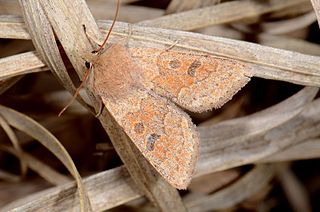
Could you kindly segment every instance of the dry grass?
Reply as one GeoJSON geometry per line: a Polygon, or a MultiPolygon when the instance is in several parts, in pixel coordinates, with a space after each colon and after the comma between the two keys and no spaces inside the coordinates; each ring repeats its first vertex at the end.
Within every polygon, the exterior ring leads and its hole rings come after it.
{"type": "Polygon", "coordinates": [[[320,46],[311,42],[313,38],[318,38],[319,30],[315,23],[319,17],[320,2],[316,0],[280,0],[260,1],[256,0],[234,1],[200,0],[185,1],[177,0],[151,2],[155,8],[148,7],[148,1],[122,1],[119,20],[114,28],[110,42],[115,43],[129,37],[131,46],[146,46],[163,49],[173,46],[190,52],[202,53],[222,58],[230,58],[246,64],[248,75],[253,77],[251,82],[228,103],[220,109],[199,114],[190,114],[197,126],[201,140],[201,149],[195,175],[188,190],[180,193],[163,179],[142,156],[106,109],[98,119],[93,116],[99,107],[99,103],[91,92],[87,89],[61,118],[57,117],[58,112],[68,101],[83,77],[85,68],[82,58],[94,49],[83,29],[84,23],[89,35],[96,40],[101,40],[112,22],[98,19],[112,19],[116,2],[99,0],[41,0],[0,0],[0,54],[0,120],[1,132],[0,206],[6,211],[13,208],[17,211],[51,210],[56,211],[66,210],[101,211],[119,206],[120,210],[169,211],[248,210],[292,209],[298,211],[316,210],[320,205],[315,200],[320,191],[319,174],[316,170],[320,162],[312,159],[320,157],[320,101],[316,98],[320,84],[320,46]]]}

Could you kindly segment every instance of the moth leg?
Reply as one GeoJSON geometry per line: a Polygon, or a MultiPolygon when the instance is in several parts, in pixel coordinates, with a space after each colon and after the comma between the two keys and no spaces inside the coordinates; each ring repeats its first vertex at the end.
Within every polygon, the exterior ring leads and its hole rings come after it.
{"type": "Polygon", "coordinates": [[[128,34],[124,37],[121,38],[117,43],[122,45],[126,47],[127,48],[129,48],[129,41],[133,33],[132,26],[132,24],[128,23],[128,34]]]}
{"type": "MultiPolygon", "coordinates": [[[[92,71],[90,71],[87,79],[88,83],[87,81],[87,85],[89,89],[89,90],[94,91],[96,90],[94,86],[94,68],[91,64],[90,69],[92,71]]],[[[97,112],[98,111],[95,115],[95,117],[99,117],[101,114],[103,110],[103,103],[101,97],[99,96],[93,95],[95,96],[93,96],[96,101],[98,104],[97,106],[95,103],[94,107],[97,112]],[[96,109],[97,107],[98,109],[97,111],[96,109]]]]}
{"type": "Polygon", "coordinates": [[[168,52],[173,48],[179,43],[179,40],[176,40],[175,42],[170,45],[170,46],[163,50],[162,50],[158,56],[158,57],[161,56],[161,55],[166,53],[167,52],[168,52]]]}
{"type": "Polygon", "coordinates": [[[133,25],[129,23],[128,26],[128,35],[125,39],[125,46],[128,47],[129,45],[129,40],[131,37],[133,33],[132,26],[133,25]]]}
{"type": "Polygon", "coordinates": [[[177,40],[167,48],[163,51],[168,51],[172,49],[172,47],[173,49],[175,45],[176,46],[179,42],[179,40],[177,40]]]}
{"type": "Polygon", "coordinates": [[[101,115],[103,111],[104,105],[101,98],[99,98],[97,99],[98,103],[98,106],[99,108],[98,113],[94,116],[97,118],[101,115]]]}

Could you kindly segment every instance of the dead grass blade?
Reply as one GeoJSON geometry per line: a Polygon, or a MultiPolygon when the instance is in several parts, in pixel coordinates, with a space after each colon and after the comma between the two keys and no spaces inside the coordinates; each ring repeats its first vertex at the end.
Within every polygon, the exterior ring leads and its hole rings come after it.
{"type": "MultiPolygon", "coordinates": [[[[221,57],[236,59],[247,63],[249,68],[248,73],[261,78],[280,80],[304,85],[319,86],[320,84],[319,58],[294,52],[272,48],[246,42],[210,36],[206,36],[198,34],[144,27],[134,26],[132,28],[133,32],[129,44],[142,47],[144,45],[150,46],[151,45],[161,48],[166,48],[174,43],[178,41],[178,43],[174,47],[186,49],[190,51],[221,57]]],[[[124,37],[128,36],[128,25],[124,23],[118,23],[114,30],[113,42],[118,41],[124,37]]],[[[105,30],[111,25],[105,23],[101,24],[105,30]]]]}
{"type": "MultiPolygon", "coordinates": [[[[133,189],[134,185],[124,168],[123,167],[111,170],[93,176],[84,181],[90,197],[95,196],[96,198],[89,198],[93,200],[92,205],[94,210],[103,210],[114,207],[130,200],[140,197],[137,190],[133,189]],[[106,198],[98,198],[100,196],[106,198]]],[[[286,120],[290,120],[287,115],[293,116],[292,113],[297,114],[299,109],[301,111],[303,107],[309,103],[316,92],[310,88],[306,88],[299,93],[285,101],[270,109],[280,114],[284,113],[284,110],[291,110],[291,113],[284,115],[286,118],[281,121],[283,124],[286,120]],[[304,96],[308,93],[308,97],[304,96]],[[304,97],[304,101],[300,99],[304,97]]],[[[65,192],[69,193],[72,189],[72,186],[68,187],[60,187],[50,191],[47,195],[42,195],[40,199],[35,200],[42,206],[40,207],[48,208],[62,195],[60,194],[65,192]]],[[[286,147],[288,152],[293,151],[296,147],[300,146],[300,150],[304,151],[306,156],[309,153],[303,147],[305,143],[297,144],[292,141],[292,146],[286,147]]],[[[315,112],[319,105],[319,100],[307,107],[314,108],[312,113],[311,113],[306,117],[319,117],[315,112]]],[[[211,140],[207,139],[206,140],[202,140],[201,149],[205,149],[214,143],[211,140]]],[[[21,206],[21,210],[28,207],[35,208],[34,204],[31,200],[28,204],[21,206]]],[[[262,118],[260,114],[270,114],[270,112],[267,108],[267,110],[257,113],[259,115],[251,115],[262,118]]],[[[198,168],[196,176],[200,176],[207,172],[202,170],[205,169],[198,168]]],[[[297,131],[284,126],[285,130],[290,134],[297,131]]],[[[210,161],[209,156],[219,153],[219,151],[214,154],[207,153],[208,157],[202,154],[202,158],[206,157],[206,160],[210,161]]],[[[204,159],[200,159],[197,167],[203,167],[204,159]]],[[[254,138],[254,142],[249,144],[253,148],[257,145],[254,143],[260,141],[254,138]]],[[[62,207],[67,199],[60,202],[60,204],[54,206],[62,207]]],[[[318,153],[320,149],[318,143],[314,143],[310,148],[318,146],[318,153]]],[[[229,142],[223,137],[219,137],[217,134],[219,140],[229,142]]],[[[239,134],[235,133],[234,136],[236,137],[243,133],[239,131],[235,130],[235,132],[239,132],[239,134]]],[[[251,123],[257,123],[259,119],[253,119],[251,123]]],[[[279,140],[274,140],[273,145],[283,139],[279,138],[279,140]]],[[[307,112],[302,112],[300,116],[305,116],[307,112]]],[[[317,127],[313,132],[320,132],[317,127]]],[[[234,151],[239,152],[240,150],[235,147],[234,151]]],[[[313,126],[315,123],[311,123],[306,126],[313,126]]],[[[266,120],[273,122],[272,116],[271,118],[266,120]]],[[[70,205],[70,209],[77,206],[73,205],[70,205]]],[[[221,123],[231,123],[233,122],[227,121],[221,123]]],[[[269,148],[262,145],[262,149],[269,148]]],[[[273,129],[278,129],[281,125],[278,126],[273,129]]],[[[245,123],[242,118],[241,123],[245,123]]],[[[290,159],[290,154],[286,156],[290,159]]],[[[292,122],[298,124],[295,120],[292,122]]],[[[309,111],[306,107],[305,111],[309,111]]],[[[235,125],[240,126],[236,122],[235,125]]],[[[302,127],[306,127],[303,123],[302,127]]],[[[246,145],[243,149],[247,149],[246,145]]],[[[254,161],[246,161],[250,163],[254,161]]],[[[260,183],[255,184],[260,186],[260,183]]],[[[262,124],[268,123],[267,121],[262,124]]],[[[307,135],[310,136],[308,131],[307,135]]],[[[226,148],[222,147],[220,148],[224,149],[226,148]]],[[[68,197],[71,199],[74,197],[68,197]]],[[[272,128],[269,123],[270,128],[272,128]]]]}
{"type": "MultiPolygon", "coordinates": [[[[161,16],[164,14],[164,10],[156,8],[146,7],[135,5],[128,5],[122,4],[121,7],[121,11],[117,19],[117,20],[132,23],[136,23],[145,20],[149,19],[153,19],[161,16]]],[[[114,2],[116,1],[86,1],[90,10],[95,18],[96,19],[102,19],[111,20],[114,18],[114,14],[116,9],[116,5],[114,2]]]]}
{"type": "Polygon", "coordinates": [[[18,39],[31,39],[31,38],[28,32],[21,16],[11,15],[0,15],[0,27],[1,25],[0,36],[1,38],[18,39]]]}
{"type": "Polygon", "coordinates": [[[19,160],[21,168],[21,174],[23,178],[26,175],[28,166],[27,165],[27,164],[23,159],[21,155],[22,155],[22,149],[15,134],[15,133],[5,119],[0,115],[0,125],[3,129],[7,135],[13,146],[17,154],[16,155],[19,160]]]}
{"type": "Polygon", "coordinates": [[[247,0],[243,1],[233,1],[227,2],[212,6],[174,14],[160,17],[152,20],[148,20],[140,22],[139,25],[149,26],[174,29],[187,30],[192,30],[201,28],[206,27],[212,25],[223,24],[238,21],[245,19],[258,17],[264,14],[280,10],[303,3],[310,3],[306,0],[273,0],[266,2],[259,2],[251,0],[247,0]]]}
{"type": "MultiPolygon", "coordinates": [[[[319,135],[319,124],[315,120],[309,119],[310,115],[307,111],[319,103],[309,104],[318,92],[318,88],[306,87],[295,95],[280,103],[260,112],[245,117],[218,123],[220,124],[206,126],[205,124],[198,127],[202,144],[200,150],[200,156],[197,168],[197,175],[223,170],[244,164],[253,163],[258,160],[280,151],[305,139],[314,136],[319,135]],[[301,132],[298,134],[292,135],[292,132],[301,132]],[[311,134],[307,134],[302,131],[307,131],[311,134]],[[316,124],[309,126],[312,123],[316,124]]],[[[316,116],[317,111],[311,110],[314,114],[316,116]]]]}
{"type": "MultiPolygon", "coordinates": [[[[130,39],[129,45],[137,46],[141,47],[146,46],[150,46],[157,48],[165,49],[174,44],[174,48],[181,48],[196,54],[202,53],[224,58],[230,58],[244,62],[248,65],[248,75],[252,74],[257,77],[285,81],[303,85],[320,86],[320,61],[318,57],[306,55],[294,52],[277,49],[246,42],[218,37],[201,35],[201,34],[167,30],[156,28],[143,27],[135,25],[129,25],[125,23],[117,22],[111,37],[111,42],[116,42],[128,36],[130,27],[132,32],[130,39]]],[[[62,32],[66,34],[70,37],[73,34],[83,34],[82,25],[77,28],[73,26],[74,30],[69,33],[62,32]]],[[[79,52],[83,52],[90,44],[77,40],[82,43],[79,47],[79,52]]],[[[73,52],[75,46],[68,42],[65,48],[67,52],[73,52]]],[[[100,25],[103,29],[107,30],[111,23],[109,22],[101,22],[100,25]]],[[[83,64],[81,56],[78,58],[71,58],[77,61],[77,64],[83,64]]],[[[95,37],[95,33],[91,32],[89,33],[95,37]]],[[[70,26],[62,26],[64,28],[70,26]]]]}
{"type": "Polygon", "coordinates": [[[23,76],[19,76],[15,77],[12,77],[8,79],[4,80],[1,80],[0,83],[0,95],[4,93],[4,92],[10,88],[20,80],[23,76]]]}
{"type": "MultiPolygon", "coordinates": [[[[109,209],[138,198],[142,196],[141,195],[135,185],[124,166],[96,174],[84,179],[84,184],[88,192],[88,195],[92,201],[92,207],[94,211],[101,211],[109,209]]],[[[57,208],[63,208],[67,210],[73,210],[77,205],[76,203],[70,204],[67,202],[73,199],[75,194],[72,192],[74,189],[74,185],[70,184],[66,185],[60,186],[40,193],[42,195],[36,194],[29,198],[33,200],[21,203],[21,200],[6,206],[11,209],[14,204],[17,210],[25,211],[27,209],[34,210],[39,207],[50,210],[53,206],[57,208]],[[67,199],[60,199],[61,193],[70,193],[67,199]],[[57,202],[58,198],[60,200],[58,205],[57,202]],[[68,208],[64,207],[68,204],[68,208]]],[[[303,149],[306,143],[302,143],[288,148],[287,151],[289,152],[299,146],[300,146],[299,150],[304,150],[306,156],[309,148],[303,149]]],[[[316,140],[312,143],[310,148],[317,147],[318,153],[317,158],[319,156],[320,147],[316,140]]],[[[200,172],[197,176],[203,176],[200,172]]],[[[279,158],[280,161],[286,158],[279,158]]],[[[298,154],[296,159],[300,159],[298,154]]],[[[230,200],[228,197],[226,203],[230,200]]],[[[260,182],[256,184],[260,186],[260,182]]],[[[273,162],[277,161],[275,158],[273,162]]],[[[204,145],[205,140],[202,144],[204,145]]],[[[288,159],[290,159],[289,155],[288,159]]]]}
{"type": "Polygon", "coordinates": [[[54,185],[61,185],[71,181],[69,178],[61,174],[50,167],[41,161],[31,155],[27,153],[22,151],[18,152],[18,151],[12,148],[4,146],[0,146],[0,150],[1,149],[10,153],[18,157],[31,169],[37,173],[46,180],[54,185]]]}
{"type": "MultiPolygon", "coordinates": [[[[138,198],[142,196],[141,195],[124,167],[123,166],[96,174],[84,179],[84,184],[87,189],[90,199],[92,199],[92,205],[93,211],[101,211],[109,209],[138,198]]],[[[208,196],[204,199],[194,201],[186,202],[188,210],[198,207],[204,204],[215,209],[229,207],[253,195],[262,188],[272,179],[274,173],[273,166],[265,165],[258,166],[232,185],[212,195],[208,196]],[[208,204],[211,200],[215,203],[219,202],[219,204],[208,204]],[[250,185],[249,189],[244,189],[246,185],[250,185]]],[[[45,210],[52,210],[53,206],[58,211],[59,209],[72,210],[76,207],[76,203],[69,203],[74,197],[74,185],[69,183],[38,193],[34,194],[28,197],[28,201],[22,199],[9,204],[4,208],[14,208],[18,211],[25,211],[27,208],[30,212],[37,208],[41,208],[45,210]],[[61,199],[62,192],[70,194],[67,198],[61,199]]]]}
{"type": "Polygon", "coordinates": [[[267,163],[271,162],[288,161],[298,160],[313,159],[319,158],[320,154],[320,139],[318,138],[310,138],[312,139],[307,139],[295,145],[291,146],[288,148],[280,152],[278,152],[260,160],[257,162],[267,163]]]}
{"type": "Polygon", "coordinates": [[[81,207],[84,211],[88,211],[90,206],[87,199],[84,186],[83,186],[81,178],[71,158],[65,149],[57,139],[48,131],[40,125],[35,121],[28,117],[24,115],[6,107],[0,105],[0,115],[13,127],[29,135],[37,140],[54,154],[65,166],[73,176],[77,183],[79,194],[81,207]]]}
{"type": "MultiPolygon", "coordinates": [[[[122,0],[121,11],[117,20],[132,23],[136,23],[145,20],[157,18],[163,15],[165,11],[161,9],[156,8],[146,7],[135,5],[128,5],[124,4],[122,0]]],[[[86,2],[92,13],[95,19],[102,19],[113,20],[114,14],[116,7],[114,1],[88,0],[86,2]]],[[[9,15],[0,15],[0,21],[1,19],[5,22],[5,17],[12,21],[16,18],[20,20],[22,15],[20,6],[17,0],[0,0],[1,7],[0,8],[0,14],[11,14],[9,15]]],[[[6,30],[7,36],[14,36],[14,30],[10,31],[6,30]]],[[[22,32],[26,33],[25,39],[30,39],[26,29],[22,32]]],[[[13,30],[9,26],[8,29],[13,30]]],[[[22,28],[17,28],[18,31],[22,28]]]]}
{"type": "Polygon", "coordinates": [[[318,24],[320,27],[320,1],[318,0],[311,0],[312,4],[318,20],[318,24]]]}
{"type": "Polygon", "coordinates": [[[280,163],[275,165],[276,171],[276,175],[282,185],[282,187],[292,207],[293,211],[299,211],[310,212],[312,211],[311,206],[306,188],[304,187],[295,175],[290,169],[290,164],[288,163],[280,163]]]}
{"type": "MultiPolygon", "coordinates": [[[[283,21],[266,22],[262,22],[259,26],[259,31],[268,34],[276,35],[289,33],[297,30],[305,28],[309,26],[314,22],[316,21],[316,16],[313,10],[311,12],[302,15],[291,19],[281,20],[283,21]]],[[[240,31],[253,34],[257,32],[255,32],[249,28],[244,25],[240,25],[234,24],[232,25],[239,29],[240,29],[240,31]]]]}
{"type": "Polygon", "coordinates": [[[39,59],[38,55],[34,52],[29,52],[20,54],[15,55],[0,59],[0,80],[2,80],[16,76],[25,74],[38,72],[43,71],[48,69],[43,62],[39,59]]]}
{"type": "Polygon", "coordinates": [[[188,10],[200,8],[213,5],[220,3],[220,0],[191,0],[187,1],[181,0],[171,0],[169,4],[166,9],[166,13],[164,14],[170,14],[184,11],[188,11],[188,10]]]}
{"type": "Polygon", "coordinates": [[[20,181],[21,179],[21,177],[10,173],[2,170],[0,170],[0,178],[1,180],[13,183],[16,183],[20,181]]]}
{"type": "MultiPolygon", "coordinates": [[[[91,202],[93,211],[103,211],[115,207],[124,203],[138,198],[142,196],[129,174],[124,166],[119,167],[93,175],[83,180],[84,185],[92,202],[91,202]]],[[[17,211],[33,211],[39,208],[43,210],[52,211],[52,210],[59,211],[63,210],[68,211],[72,211],[77,208],[77,204],[74,200],[75,196],[75,185],[71,183],[67,183],[67,184],[55,187],[29,196],[29,197],[18,200],[7,205],[3,209],[13,208],[17,211]],[[66,196],[63,198],[60,196],[66,196]],[[68,196],[65,195],[67,192],[68,196]]]]}
{"type": "MultiPolygon", "coordinates": [[[[283,35],[272,35],[264,33],[255,34],[257,40],[259,44],[266,46],[292,51],[294,51],[305,54],[320,56],[320,46],[314,43],[304,40],[283,35]]],[[[245,39],[245,35],[241,32],[227,26],[214,26],[203,29],[200,32],[207,35],[213,35],[228,38],[240,40],[245,39]]]]}
{"type": "Polygon", "coordinates": [[[264,45],[276,48],[284,49],[286,50],[299,52],[305,54],[320,56],[320,46],[316,44],[300,39],[290,37],[286,36],[280,36],[278,35],[276,36],[264,34],[261,34],[258,38],[260,42],[261,45],[264,45]]]}
{"type": "MultiPolygon", "coordinates": [[[[29,31],[32,36],[32,41],[36,48],[38,53],[48,66],[52,72],[61,83],[71,94],[75,93],[76,89],[71,79],[68,74],[63,62],[58,48],[56,43],[54,34],[52,29],[46,16],[45,15],[43,10],[38,1],[27,1],[21,0],[20,2],[22,6],[25,20],[28,26],[29,31]]],[[[85,107],[90,111],[92,111],[91,109],[81,97],[79,94],[76,99],[85,107]]]]}
{"type": "Polygon", "coordinates": [[[273,166],[267,165],[259,165],[252,170],[239,180],[228,187],[213,194],[208,196],[186,202],[187,208],[188,206],[188,211],[208,211],[225,209],[229,208],[254,195],[260,190],[264,188],[270,181],[274,176],[275,172],[273,166]]]}
{"type": "Polygon", "coordinates": [[[240,169],[231,169],[223,171],[211,173],[192,179],[192,183],[188,186],[188,190],[190,190],[192,196],[192,193],[199,194],[199,193],[203,194],[203,195],[212,193],[225,187],[236,181],[240,177],[241,173],[240,169]]]}

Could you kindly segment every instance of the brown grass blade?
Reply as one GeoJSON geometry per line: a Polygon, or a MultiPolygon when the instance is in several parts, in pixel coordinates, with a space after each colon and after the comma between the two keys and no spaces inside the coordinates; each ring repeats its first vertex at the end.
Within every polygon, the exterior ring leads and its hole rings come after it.
{"type": "Polygon", "coordinates": [[[0,15],[0,24],[1,28],[0,33],[1,38],[20,39],[31,39],[31,38],[26,28],[25,24],[23,24],[23,19],[20,17],[22,16],[10,15],[0,15]]]}
{"type": "MultiPolygon", "coordinates": [[[[210,54],[214,56],[225,57],[242,61],[248,63],[250,70],[247,71],[257,77],[280,80],[305,85],[320,86],[319,69],[320,66],[318,57],[301,54],[294,52],[281,50],[241,41],[227,39],[210,36],[206,36],[194,33],[190,33],[153,28],[134,26],[132,28],[133,32],[130,38],[130,44],[139,46],[144,45],[151,46],[157,46],[157,48],[167,48],[178,41],[178,43],[174,46],[177,48],[181,48],[198,53],[210,54]]],[[[127,24],[118,22],[113,33],[114,37],[111,41],[115,42],[124,37],[128,36],[128,30],[129,26],[127,24]]],[[[111,25],[104,23],[100,25],[105,29],[106,29],[111,25]]],[[[79,62],[82,62],[81,57],[79,62]]]]}
{"type": "MultiPolygon", "coordinates": [[[[124,166],[116,168],[96,174],[84,179],[83,183],[87,190],[89,198],[90,196],[93,211],[103,211],[115,207],[131,200],[136,199],[142,196],[129,174],[124,166]]],[[[18,200],[9,204],[2,209],[6,210],[10,208],[14,208],[18,211],[27,211],[25,210],[33,211],[39,208],[43,210],[57,210],[55,211],[64,210],[71,211],[75,210],[78,206],[74,200],[75,196],[74,192],[76,186],[72,183],[67,183],[67,184],[55,187],[29,196],[29,197],[18,200]],[[68,196],[64,195],[68,192],[68,196]],[[61,198],[62,195],[65,198],[61,198]]]]}
{"type": "Polygon", "coordinates": [[[186,202],[187,208],[188,206],[188,211],[208,211],[226,209],[231,207],[253,195],[266,186],[274,176],[275,172],[274,171],[274,167],[269,165],[259,165],[252,170],[239,180],[230,186],[211,195],[207,196],[197,199],[186,202]]]}
{"type": "Polygon", "coordinates": [[[304,127],[303,122],[314,122],[307,118],[309,116],[308,111],[310,107],[316,107],[316,100],[313,106],[308,105],[313,99],[318,92],[318,88],[307,87],[302,90],[293,96],[282,102],[267,109],[245,117],[218,123],[220,124],[206,126],[205,124],[198,127],[202,143],[200,151],[201,152],[197,169],[197,174],[203,174],[226,169],[245,164],[252,163],[258,160],[280,151],[305,139],[319,134],[318,127],[316,124],[312,127],[304,127]],[[291,132],[297,132],[298,128],[302,134],[293,136],[291,132]],[[304,131],[314,132],[306,135],[301,132],[304,131]]]}
{"type": "Polygon", "coordinates": [[[311,0],[313,7],[317,17],[318,23],[319,27],[320,25],[320,1],[318,0],[311,0]]]}
{"type": "Polygon", "coordinates": [[[28,167],[37,173],[46,180],[54,185],[61,185],[71,181],[71,179],[70,178],[63,175],[53,169],[38,159],[27,153],[22,151],[18,152],[18,151],[12,148],[4,146],[0,146],[0,149],[7,151],[16,156],[21,158],[21,160],[25,162],[28,167]]]}
{"type": "Polygon", "coordinates": [[[19,130],[24,132],[37,140],[54,154],[66,167],[76,180],[79,192],[81,206],[84,210],[88,211],[89,204],[87,201],[85,190],[83,186],[81,178],[71,158],[65,149],[55,137],[48,131],[40,125],[35,121],[25,115],[13,110],[0,105],[0,113],[11,126],[16,128],[19,130]]]}
{"type": "Polygon", "coordinates": [[[0,81],[0,95],[10,88],[20,80],[23,76],[16,76],[18,77],[14,77],[4,80],[0,81]]]}
{"type": "Polygon", "coordinates": [[[291,204],[293,211],[298,211],[311,212],[312,210],[308,195],[306,189],[295,175],[290,169],[290,163],[280,163],[275,165],[276,171],[276,175],[282,186],[289,202],[291,204]]]}
{"type": "Polygon", "coordinates": [[[28,166],[27,167],[27,163],[23,160],[22,156],[22,152],[23,152],[18,140],[17,136],[16,136],[14,131],[13,130],[4,118],[0,115],[0,125],[9,138],[17,154],[16,155],[19,160],[21,168],[21,174],[23,178],[26,175],[28,166]]]}
{"type": "Polygon", "coordinates": [[[316,138],[313,138],[302,141],[302,142],[292,146],[280,152],[278,152],[260,160],[257,162],[267,163],[271,162],[288,161],[298,160],[313,159],[319,158],[320,152],[320,139],[316,138]]]}
{"type": "Polygon", "coordinates": [[[179,12],[183,11],[187,11],[193,9],[214,5],[220,3],[220,0],[191,0],[187,1],[181,0],[171,0],[169,4],[166,9],[166,13],[164,14],[170,14],[179,12]]]}
{"type": "MultiPolygon", "coordinates": [[[[103,210],[114,207],[123,203],[139,197],[138,190],[132,190],[134,184],[123,167],[121,167],[98,174],[88,178],[85,182],[90,196],[103,196],[106,198],[94,198],[93,207],[94,210],[103,210]]],[[[256,123],[259,119],[261,120],[264,114],[271,115],[270,110],[280,114],[285,114],[283,120],[277,123],[279,127],[275,127],[274,129],[278,129],[282,127],[281,123],[286,123],[285,120],[290,120],[305,108],[304,110],[308,112],[308,108],[304,107],[312,100],[317,90],[313,88],[306,88],[294,96],[270,109],[260,112],[255,115],[251,115],[252,123],[256,123]],[[283,112],[290,109],[290,113],[283,112]]],[[[216,150],[215,154],[207,153],[203,151],[198,166],[196,177],[201,176],[206,173],[210,172],[205,169],[211,169],[210,173],[217,170],[218,169],[225,169],[233,167],[232,159],[230,159],[231,163],[226,162],[231,166],[225,166],[221,165],[220,168],[212,169],[206,165],[206,161],[211,162],[211,157],[218,159],[220,158],[222,152],[216,150]]],[[[59,187],[39,199],[35,200],[43,207],[47,205],[52,205],[60,195],[61,192],[68,192],[72,187],[65,188],[59,187]]],[[[290,159],[291,157],[290,152],[294,153],[297,148],[305,153],[302,157],[308,158],[308,151],[304,151],[304,147],[308,143],[300,143],[292,142],[290,147],[280,144],[283,148],[287,148],[288,154],[282,158],[280,156],[279,160],[290,159]]],[[[258,160],[259,152],[252,150],[258,146],[254,143],[248,143],[249,146],[245,145],[243,149],[235,147],[231,152],[237,152],[251,149],[253,153],[244,156],[252,157],[252,155],[258,160]]],[[[201,147],[204,150],[207,148],[209,153],[213,143],[210,139],[202,140],[201,147]]],[[[310,153],[311,155],[319,157],[320,147],[317,143],[313,142],[310,148],[318,148],[313,150],[315,151],[310,153]]],[[[225,146],[221,146],[221,149],[226,149],[229,145],[227,138],[217,134],[218,139],[221,143],[225,142],[225,146]]],[[[239,126],[236,121],[226,121],[221,123],[221,125],[234,123],[235,126],[239,126]]],[[[263,125],[267,124],[272,129],[274,119],[272,119],[273,115],[269,120],[272,123],[264,122],[263,125]]],[[[242,135],[243,131],[236,131],[233,135],[234,137],[238,137],[242,135]]],[[[32,202],[28,203],[20,208],[34,207],[32,202]]],[[[318,103],[312,103],[309,107],[318,108],[319,100],[318,103]]],[[[284,127],[290,135],[293,130],[288,130],[288,127],[284,127]]],[[[318,133],[319,129],[315,125],[314,132],[318,133]]],[[[308,117],[313,117],[318,116],[315,114],[309,114],[308,117]]],[[[299,159],[300,154],[296,154],[295,159],[299,159]]],[[[63,200],[60,205],[64,205],[67,200],[63,200]]],[[[254,160],[250,160],[246,163],[254,163],[254,160]]],[[[281,139],[273,142],[273,144],[283,140],[281,139]]],[[[306,112],[301,112],[302,116],[305,116],[306,112]]],[[[269,146],[261,146],[263,150],[269,146]]],[[[244,123],[243,118],[239,122],[244,123]]],[[[75,205],[71,205],[70,207],[75,207],[75,205]]],[[[260,152],[264,154],[264,150],[260,152]]],[[[313,110],[314,113],[317,110],[313,110]]],[[[269,159],[272,156],[268,156],[269,159]]]]}
{"type": "Polygon", "coordinates": [[[20,181],[21,179],[21,177],[17,175],[12,174],[8,172],[1,170],[0,171],[0,179],[4,181],[6,181],[12,183],[16,183],[20,181]]]}
{"type": "Polygon", "coordinates": [[[20,54],[15,55],[0,59],[0,80],[6,79],[11,77],[25,74],[30,73],[40,72],[48,69],[43,62],[39,59],[38,55],[34,52],[29,52],[20,54]]]}
{"type": "MultiPolygon", "coordinates": [[[[313,10],[310,12],[293,18],[280,21],[266,22],[262,22],[259,26],[259,31],[268,34],[276,35],[283,34],[287,34],[294,31],[305,28],[309,26],[314,22],[316,21],[316,16],[313,10]]],[[[257,33],[244,25],[240,24],[241,25],[234,24],[232,25],[244,32],[254,34],[257,33]]]]}
{"type": "Polygon", "coordinates": [[[276,11],[279,11],[286,8],[303,3],[308,3],[308,0],[274,0],[266,2],[260,1],[247,0],[243,1],[233,1],[227,2],[212,6],[179,13],[170,15],[163,16],[152,20],[148,20],[140,22],[139,25],[149,26],[165,28],[185,30],[192,30],[218,24],[223,24],[238,21],[245,19],[258,17],[264,14],[276,11]]]}
{"type": "MultiPolygon", "coordinates": [[[[70,93],[74,94],[76,90],[71,79],[68,74],[64,64],[61,57],[55,38],[53,31],[46,16],[45,15],[43,10],[38,1],[24,1],[20,1],[23,9],[24,18],[28,26],[29,31],[32,36],[32,41],[36,48],[39,55],[45,62],[52,72],[61,83],[70,93]]],[[[91,112],[91,109],[82,98],[81,99],[79,94],[76,99],[85,107],[91,112]]]]}

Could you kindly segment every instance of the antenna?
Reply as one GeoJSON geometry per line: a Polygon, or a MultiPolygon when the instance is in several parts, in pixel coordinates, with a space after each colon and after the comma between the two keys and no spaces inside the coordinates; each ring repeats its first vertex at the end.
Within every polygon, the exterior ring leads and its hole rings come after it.
{"type": "Polygon", "coordinates": [[[120,0],[118,0],[117,3],[116,12],[111,26],[106,37],[104,41],[97,50],[94,50],[93,53],[96,53],[102,50],[104,47],[107,41],[108,40],[114,26],[119,12],[120,2],[120,0]]]}

